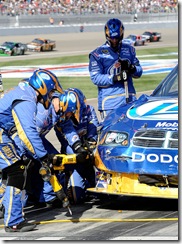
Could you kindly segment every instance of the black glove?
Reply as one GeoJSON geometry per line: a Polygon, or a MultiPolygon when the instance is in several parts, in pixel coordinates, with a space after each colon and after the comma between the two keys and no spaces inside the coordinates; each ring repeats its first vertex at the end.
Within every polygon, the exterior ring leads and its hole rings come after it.
{"type": "Polygon", "coordinates": [[[119,82],[125,84],[123,83],[126,79],[127,81],[127,75],[126,71],[122,71],[120,74],[116,75],[114,75],[113,79],[113,83],[119,82]]]}
{"type": "Polygon", "coordinates": [[[89,148],[87,149],[92,153],[96,147],[97,142],[96,141],[94,138],[89,138],[89,140],[88,138],[86,142],[85,140],[85,146],[89,148]]]}
{"type": "Polygon", "coordinates": [[[55,155],[53,154],[47,154],[45,157],[41,158],[41,162],[42,166],[39,171],[39,172],[41,175],[43,180],[45,181],[49,181],[51,177],[53,169],[53,164],[55,160],[55,155]]]}
{"type": "Polygon", "coordinates": [[[80,151],[82,147],[82,144],[80,140],[76,141],[72,146],[72,148],[74,152],[75,153],[81,152],[80,151]]]}
{"type": "Polygon", "coordinates": [[[77,154],[76,159],[78,163],[84,163],[88,155],[88,154],[87,150],[83,147],[81,141],[78,141],[72,145],[72,147],[73,151],[77,154]]]}
{"type": "Polygon", "coordinates": [[[128,59],[119,59],[119,61],[121,65],[121,70],[123,71],[124,70],[131,74],[135,73],[136,69],[136,66],[132,64],[131,63],[128,59]]]}
{"type": "Polygon", "coordinates": [[[53,166],[53,164],[55,164],[57,159],[55,155],[53,154],[48,154],[42,158],[41,159],[42,166],[46,166],[50,168],[50,170],[53,166]]]}
{"type": "Polygon", "coordinates": [[[122,70],[129,71],[131,63],[128,59],[121,59],[121,58],[118,60],[121,65],[121,70],[124,71],[122,70]]]}
{"type": "Polygon", "coordinates": [[[130,65],[129,73],[132,74],[134,74],[136,70],[136,66],[134,65],[130,65]]]}

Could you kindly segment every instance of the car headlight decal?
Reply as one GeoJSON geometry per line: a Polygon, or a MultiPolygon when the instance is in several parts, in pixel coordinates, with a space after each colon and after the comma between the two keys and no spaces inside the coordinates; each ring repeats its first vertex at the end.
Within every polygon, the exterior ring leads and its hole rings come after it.
{"type": "Polygon", "coordinates": [[[127,146],[128,144],[128,134],[125,132],[109,131],[106,136],[104,142],[103,140],[103,144],[112,145],[118,145],[127,146]]]}

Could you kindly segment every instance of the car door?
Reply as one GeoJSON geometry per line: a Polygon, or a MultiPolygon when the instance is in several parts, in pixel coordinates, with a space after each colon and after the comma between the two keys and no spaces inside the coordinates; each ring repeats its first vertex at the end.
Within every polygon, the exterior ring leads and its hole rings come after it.
{"type": "Polygon", "coordinates": [[[44,44],[45,49],[43,50],[50,50],[50,45],[47,39],[46,41],[45,39],[44,44]]]}
{"type": "Polygon", "coordinates": [[[20,55],[21,53],[21,48],[19,43],[17,43],[15,44],[16,52],[15,53],[16,55],[20,55]]]}

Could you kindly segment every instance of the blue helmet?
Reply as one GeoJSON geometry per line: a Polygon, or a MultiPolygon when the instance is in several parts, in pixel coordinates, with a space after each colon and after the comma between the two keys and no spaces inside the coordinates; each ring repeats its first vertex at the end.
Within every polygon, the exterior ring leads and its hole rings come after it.
{"type": "Polygon", "coordinates": [[[68,112],[70,112],[75,113],[77,109],[77,100],[75,95],[72,91],[66,90],[65,89],[65,93],[60,95],[60,104],[61,112],[65,114],[68,112]]]}
{"type": "Polygon", "coordinates": [[[43,100],[43,104],[46,110],[47,109],[48,109],[51,103],[51,96],[53,92],[57,91],[61,93],[64,93],[63,89],[60,84],[57,78],[51,71],[44,69],[36,69],[33,74],[29,79],[28,81],[31,87],[32,86],[38,92],[43,100]]]}
{"type": "Polygon", "coordinates": [[[124,36],[124,27],[121,21],[118,19],[113,18],[113,19],[108,20],[105,26],[105,35],[107,40],[109,44],[110,45],[111,45],[110,40],[111,39],[118,39],[121,44],[121,42],[124,36]]]}
{"type": "Polygon", "coordinates": [[[78,121],[79,123],[82,116],[82,112],[84,108],[85,110],[86,106],[86,98],[82,91],[80,89],[76,88],[69,88],[68,90],[74,93],[76,97],[77,105],[76,111],[75,111],[74,115],[77,121],[78,121]]]}

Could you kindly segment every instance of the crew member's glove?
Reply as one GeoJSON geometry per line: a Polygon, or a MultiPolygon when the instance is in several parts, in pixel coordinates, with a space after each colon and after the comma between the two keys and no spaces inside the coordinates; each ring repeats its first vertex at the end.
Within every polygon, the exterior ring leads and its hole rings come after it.
{"type": "Polygon", "coordinates": [[[88,150],[92,153],[96,147],[97,142],[96,141],[94,138],[88,138],[85,143],[86,147],[88,147],[88,150]]]}
{"type": "Polygon", "coordinates": [[[119,61],[121,65],[121,70],[123,71],[124,70],[131,74],[133,74],[136,70],[136,66],[132,64],[131,63],[128,59],[119,59],[119,61]]]}
{"type": "Polygon", "coordinates": [[[53,154],[47,154],[45,157],[41,158],[41,162],[42,166],[39,171],[39,172],[41,175],[43,180],[45,181],[49,181],[51,177],[51,173],[53,169],[53,164],[56,163],[57,157],[53,154]]]}
{"type": "Polygon", "coordinates": [[[54,154],[47,154],[47,155],[42,158],[41,157],[41,162],[43,166],[48,166],[46,167],[52,168],[54,163],[55,164],[56,164],[57,158],[54,154]]]}
{"type": "Polygon", "coordinates": [[[88,154],[87,150],[83,147],[81,141],[79,141],[75,142],[72,146],[72,148],[74,152],[75,153],[77,154],[76,159],[78,163],[84,163],[88,155],[88,154]]]}
{"type": "Polygon", "coordinates": [[[126,72],[122,71],[120,74],[116,75],[113,76],[113,83],[119,82],[123,83],[126,79],[127,81],[127,76],[126,72]]]}

